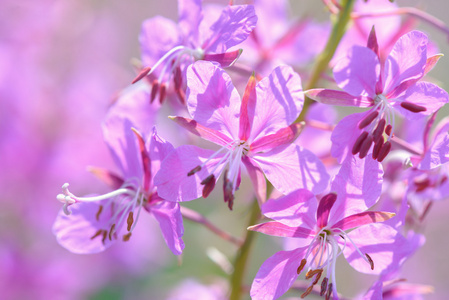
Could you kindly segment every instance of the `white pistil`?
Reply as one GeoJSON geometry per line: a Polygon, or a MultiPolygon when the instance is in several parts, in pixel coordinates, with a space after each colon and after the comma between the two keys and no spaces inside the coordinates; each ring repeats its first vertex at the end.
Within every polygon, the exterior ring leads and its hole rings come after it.
{"type": "Polygon", "coordinates": [[[349,239],[349,240],[354,247],[355,249],[364,260],[371,266],[371,264],[367,257],[363,254],[362,253],[359,248],[358,248],[354,242],[345,231],[344,231],[339,228],[334,228],[334,230],[336,230],[340,231],[343,235],[346,243],[346,238],[349,239]]]}

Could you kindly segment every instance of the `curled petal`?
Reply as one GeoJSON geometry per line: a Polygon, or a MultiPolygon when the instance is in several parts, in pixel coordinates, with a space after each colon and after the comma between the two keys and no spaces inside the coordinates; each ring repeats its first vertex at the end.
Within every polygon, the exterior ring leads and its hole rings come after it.
{"type": "Polygon", "coordinates": [[[424,155],[421,161],[418,166],[419,169],[426,170],[432,169],[441,166],[449,161],[449,118],[445,118],[439,125],[431,145],[424,155]]]}

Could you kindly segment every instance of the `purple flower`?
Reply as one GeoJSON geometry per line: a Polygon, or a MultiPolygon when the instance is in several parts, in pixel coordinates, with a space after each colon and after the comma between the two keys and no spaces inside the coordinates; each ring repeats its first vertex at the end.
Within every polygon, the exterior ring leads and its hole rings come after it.
{"type": "Polygon", "coordinates": [[[251,288],[252,299],[276,299],[286,292],[301,273],[307,269],[305,278],[312,281],[302,298],[309,294],[321,278],[321,295],[325,295],[328,300],[333,293],[333,299],[337,299],[336,276],[336,259],[342,253],[350,265],[360,272],[371,274],[379,274],[386,269],[394,269],[403,261],[406,251],[400,247],[405,246],[406,239],[390,226],[379,224],[393,217],[393,213],[374,211],[366,211],[367,207],[372,206],[377,201],[381,191],[381,181],[382,173],[378,162],[353,158],[351,162],[345,164],[336,176],[331,187],[332,192],[324,196],[318,202],[313,193],[305,189],[300,189],[278,199],[271,199],[262,206],[263,215],[275,220],[250,227],[247,229],[275,236],[298,238],[303,240],[305,245],[290,251],[280,251],[265,261],[258,272],[251,288]],[[366,172],[377,173],[377,176],[363,176],[366,172]]]}
{"type": "MultiPolygon", "coordinates": [[[[65,204],[54,224],[53,229],[58,241],[62,246],[75,253],[96,253],[104,250],[120,237],[125,241],[129,240],[140,216],[142,209],[151,213],[159,223],[162,233],[167,244],[174,254],[180,255],[184,247],[182,239],[183,231],[182,219],[179,204],[167,201],[158,196],[156,188],[153,183],[153,176],[159,169],[161,160],[173,150],[173,146],[159,137],[154,129],[149,139],[145,142],[141,135],[134,127],[130,120],[123,115],[113,114],[105,122],[103,128],[105,139],[117,164],[121,170],[122,176],[117,175],[109,171],[96,168],[91,171],[111,186],[115,190],[106,194],[97,196],[77,197],[68,190],[68,183],[63,185],[63,193],[58,195],[57,199],[65,204]]],[[[126,110],[118,110],[123,114],[127,114],[126,110]]]]}
{"type": "Polygon", "coordinates": [[[264,201],[265,189],[265,175],[275,188],[284,193],[303,187],[319,193],[327,187],[329,177],[323,165],[313,153],[292,143],[300,132],[304,124],[293,124],[302,109],[303,97],[300,77],[288,66],[279,66],[269,75],[256,84],[255,76],[250,77],[242,101],[228,75],[220,68],[209,62],[201,61],[194,64],[187,70],[188,86],[188,109],[193,118],[174,117],[173,120],[191,132],[220,146],[218,151],[207,150],[194,146],[187,145],[179,147],[164,160],[160,170],[154,178],[160,196],[170,201],[188,201],[201,197],[207,197],[213,189],[220,174],[224,172],[224,182],[223,189],[225,201],[232,208],[234,193],[240,183],[241,163],[245,165],[260,201],[264,201]]]}
{"type": "Polygon", "coordinates": [[[334,76],[337,83],[344,91],[340,91],[325,89],[315,89],[307,91],[307,95],[315,100],[328,104],[363,107],[371,107],[370,111],[350,115],[342,119],[336,126],[331,138],[332,142],[332,155],[342,161],[349,155],[357,155],[362,159],[372,152],[372,157],[380,162],[384,159],[391,149],[391,140],[394,130],[394,113],[397,112],[411,120],[432,114],[449,101],[447,93],[436,85],[426,82],[417,82],[437,63],[439,55],[427,58],[427,48],[428,40],[426,35],[418,31],[413,31],[403,36],[397,41],[384,64],[379,61],[377,41],[373,30],[368,42],[368,47],[353,46],[346,57],[342,58],[334,68],[334,76]]]}
{"type": "Polygon", "coordinates": [[[206,60],[220,63],[222,67],[230,66],[241,55],[241,50],[229,51],[228,49],[239,44],[245,40],[255,26],[257,21],[253,5],[228,5],[222,12],[218,19],[211,21],[208,15],[204,17],[201,0],[178,0],[179,23],[177,24],[170,20],[159,16],[145,21],[142,26],[142,31],[139,38],[141,45],[143,64],[151,67],[144,67],[133,83],[148,75],[153,75],[151,99],[152,102],[158,93],[162,103],[172,81],[174,85],[174,91],[184,104],[184,92],[183,85],[186,67],[198,60],[206,60]]]}

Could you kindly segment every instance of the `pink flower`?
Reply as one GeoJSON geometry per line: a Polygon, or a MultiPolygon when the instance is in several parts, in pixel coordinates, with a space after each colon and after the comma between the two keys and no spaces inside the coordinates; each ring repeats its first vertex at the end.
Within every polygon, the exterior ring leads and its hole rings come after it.
{"type": "Polygon", "coordinates": [[[142,209],[146,210],[154,216],[159,223],[162,233],[167,244],[174,254],[178,255],[182,253],[184,244],[181,238],[183,234],[182,218],[179,204],[167,201],[158,196],[156,188],[153,183],[153,176],[159,170],[161,161],[173,150],[173,146],[159,137],[154,127],[152,134],[146,142],[140,133],[133,127],[137,124],[147,127],[145,119],[148,123],[148,111],[141,110],[142,105],[147,107],[145,97],[133,98],[138,101],[127,101],[127,106],[132,105],[133,109],[125,108],[120,101],[111,111],[103,126],[103,133],[117,166],[121,169],[122,177],[107,170],[95,168],[91,171],[113,188],[112,192],[97,196],[77,197],[68,190],[68,183],[63,185],[63,193],[56,196],[64,205],[53,226],[53,231],[62,246],[75,253],[96,253],[104,250],[120,237],[125,241],[129,240],[140,216],[142,209]],[[135,110],[135,123],[130,122],[131,112],[135,110]]]}
{"type": "Polygon", "coordinates": [[[428,40],[426,35],[418,31],[413,31],[401,37],[395,44],[384,65],[380,64],[377,41],[373,30],[368,42],[368,47],[353,46],[346,57],[341,59],[334,69],[334,76],[337,83],[344,91],[340,91],[325,89],[315,89],[307,91],[307,95],[317,101],[328,104],[348,106],[371,107],[368,112],[353,114],[343,118],[335,128],[331,138],[332,142],[332,155],[342,161],[349,155],[357,155],[362,159],[372,152],[372,157],[380,162],[384,159],[391,149],[391,140],[394,130],[394,113],[397,112],[411,120],[432,114],[449,101],[447,92],[432,83],[424,82],[418,82],[436,63],[440,59],[438,55],[427,58],[427,48],[428,40]]]}
{"type": "Polygon", "coordinates": [[[187,71],[188,85],[188,109],[193,118],[173,117],[174,121],[193,133],[220,146],[218,152],[188,145],[179,147],[164,160],[160,170],[154,178],[160,196],[171,201],[188,201],[201,197],[207,197],[214,187],[219,175],[224,172],[224,184],[223,189],[225,201],[232,207],[235,192],[240,183],[241,163],[245,165],[260,201],[263,201],[265,193],[265,175],[275,188],[284,193],[303,187],[318,193],[326,188],[329,178],[323,165],[313,153],[292,143],[300,132],[304,124],[293,124],[302,109],[303,97],[300,78],[290,67],[284,66],[278,67],[268,76],[256,84],[255,76],[251,77],[241,100],[228,75],[221,69],[210,62],[200,61],[191,66],[187,71]]]}
{"type": "Polygon", "coordinates": [[[328,300],[333,293],[333,299],[337,299],[336,276],[336,259],[342,253],[350,265],[360,272],[371,274],[378,274],[388,269],[395,269],[403,260],[406,252],[403,248],[406,242],[405,238],[390,226],[379,224],[393,217],[392,213],[376,211],[366,211],[366,208],[374,205],[380,196],[382,174],[379,164],[372,160],[360,160],[355,158],[341,169],[332,183],[331,192],[317,201],[313,193],[305,189],[300,189],[278,199],[271,199],[262,206],[263,215],[275,220],[250,227],[247,229],[275,236],[297,238],[304,240],[303,244],[307,245],[288,251],[280,251],[265,261],[258,272],[251,288],[252,299],[277,299],[286,292],[301,273],[307,268],[306,280],[311,280],[309,287],[301,297],[306,297],[321,278],[321,295],[325,295],[328,300]],[[369,172],[377,174],[377,176],[363,176],[369,172]]]}
{"type": "Polygon", "coordinates": [[[212,21],[208,15],[204,16],[201,0],[178,0],[179,21],[177,25],[171,20],[159,16],[146,20],[142,26],[142,31],[139,38],[141,45],[143,64],[151,67],[145,67],[133,82],[137,81],[148,75],[153,75],[151,101],[159,94],[160,101],[163,101],[172,81],[174,90],[184,104],[184,91],[183,87],[186,68],[196,60],[206,60],[220,63],[224,67],[232,65],[241,54],[241,50],[226,51],[230,48],[239,44],[245,40],[256,25],[257,19],[252,5],[228,5],[222,12],[218,19],[212,21]]]}

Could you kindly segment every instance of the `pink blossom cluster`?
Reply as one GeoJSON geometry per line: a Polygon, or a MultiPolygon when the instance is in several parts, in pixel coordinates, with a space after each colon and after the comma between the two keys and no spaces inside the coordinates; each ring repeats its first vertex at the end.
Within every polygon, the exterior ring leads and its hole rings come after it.
{"type": "MultiPolygon", "coordinates": [[[[371,285],[355,290],[358,299],[419,299],[431,290],[429,286],[403,283],[401,272],[403,265],[426,241],[422,229],[432,204],[449,197],[449,119],[436,114],[449,100],[448,94],[429,74],[442,56],[427,34],[413,28],[414,24],[401,21],[402,9],[389,1],[322,1],[333,17],[331,23],[321,23],[308,19],[297,21],[289,19],[287,1],[254,0],[249,4],[203,5],[202,0],[178,0],[178,22],[159,16],[144,21],[139,37],[141,55],[132,84],[119,93],[102,121],[102,134],[116,168],[90,167],[92,173],[108,185],[109,191],[79,196],[77,185],[65,183],[56,198],[63,204],[51,229],[58,243],[72,253],[91,254],[146,238],[160,234],[170,251],[181,258],[186,248],[196,245],[184,243],[184,221],[188,220],[203,226],[238,248],[234,264],[226,269],[230,278],[229,284],[201,289],[195,281],[187,285],[206,295],[204,299],[238,299],[246,295],[256,300],[279,299],[287,293],[303,298],[315,295],[328,299],[348,299],[339,286],[346,283],[338,261],[344,260],[357,272],[372,275],[371,285]],[[233,223],[243,212],[253,215],[243,238],[234,237],[227,229],[185,203],[202,198],[216,198],[217,193],[231,212],[226,222],[233,223]],[[283,250],[257,262],[258,271],[251,274],[252,282],[242,280],[252,241],[259,233],[283,238],[283,250]],[[160,228],[138,234],[138,229],[149,215],[160,228]],[[351,106],[363,109],[358,112],[344,111],[344,117],[337,121],[335,106],[351,106]]],[[[435,18],[422,13],[432,25],[442,28],[435,18]]],[[[190,292],[173,292],[172,299],[181,299],[190,292]]]]}

